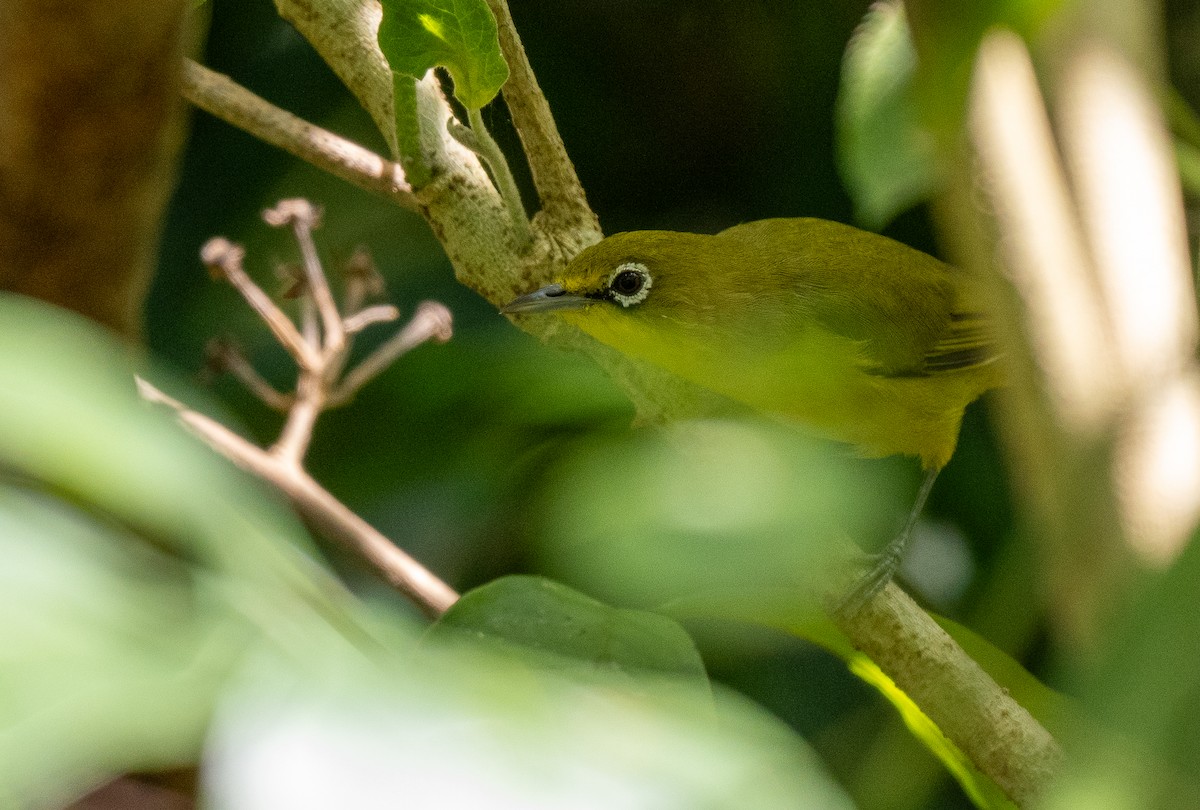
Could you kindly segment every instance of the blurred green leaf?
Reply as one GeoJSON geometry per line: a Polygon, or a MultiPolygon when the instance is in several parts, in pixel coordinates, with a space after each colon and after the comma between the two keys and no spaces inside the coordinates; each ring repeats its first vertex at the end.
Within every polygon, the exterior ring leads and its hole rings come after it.
{"type": "Polygon", "coordinates": [[[852,539],[871,548],[892,530],[898,493],[889,464],[850,459],[843,448],[812,441],[786,425],[762,421],[697,420],[664,428],[588,438],[543,475],[543,502],[537,506],[541,561],[552,575],[615,604],[655,608],[680,600],[698,599],[721,604],[734,619],[747,611],[777,609],[789,617],[819,603],[836,567],[846,563],[852,539]]]}
{"type": "Polygon", "coordinates": [[[128,770],[181,767],[195,761],[219,691],[251,633],[207,588],[197,588],[185,563],[148,545],[139,543],[104,523],[46,495],[0,484],[0,633],[0,805],[7,807],[62,806],[88,787],[128,770]]]}
{"type": "Polygon", "coordinates": [[[1200,670],[1197,666],[1200,642],[1200,536],[1195,536],[1169,570],[1146,577],[1113,611],[1110,625],[1097,637],[1101,644],[1096,656],[1078,664],[1070,679],[1084,719],[1065,740],[1068,753],[1066,773],[1046,806],[1055,810],[1089,807],[1124,808],[1188,808],[1200,806],[1200,670]]]}
{"type": "Polygon", "coordinates": [[[848,44],[843,61],[836,110],[839,164],[843,178],[853,199],[858,220],[868,229],[879,230],[898,214],[929,196],[936,186],[935,144],[931,135],[922,129],[912,95],[916,56],[901,0],[887,0],[873,4],[848,44]]]}
{"type": "Polygon", "coordinates": [[[508,69],[499,48],[496,22],[485,0],[382,0],[383,16],[378,35],[380,46],[394,72],[419,80],[433,67],[445,67],[453,78],[455,95],[467,108],[478,109],[491,102],[507,79],[508,69]]]}
{"type": "Polygon", "coordinates": [[[0,551],[7,562],[0,570],[0,791],[20,806],[53,804],[98,781],[132,768],[176,765],[194,761],[207,719],[231,665],[252,640],[263,637],[301,659],[317,637],[353,647],[371,636],[336,581],[313,560],[297,520],[258,485],[134,394],[134,355],[95,325],[70,313],[18,296],[0,295],[0,471],[0,551]]]}
{"type": "Polygon", "coordinates": [[[528,576],[508,576],[466,593],[434,626],[430,633],[435,639],[449,631],[513,644],[540,653],[550,653],[604,673],[622,672],[632,676],[653,675],[670,677],[707,689],[708,681],[703,663],[689,635],[676,622],[658,614],[610,607],[566,586],[544,578],[528,576]]]}
{"type": "Polygon", "coordinates": [[[520,810],[608,810],[613,807],[664,810],[844,810],[852,805],[801,739],[785,725],[745,699],[721,689],[713,696],[677,689],[667,696],[647,684],[600,672],[586,682],[545,672],[535,679],[490,644],[469,643],[430,647],[385,669],[348,659],[319,679],[298,672],[285,660],[259,661],[248,670],[239,690],[225,703],[209,743],[203,777],[207,806],[219,810],[313,810],[336,807],[490,808],[520,810]]]}

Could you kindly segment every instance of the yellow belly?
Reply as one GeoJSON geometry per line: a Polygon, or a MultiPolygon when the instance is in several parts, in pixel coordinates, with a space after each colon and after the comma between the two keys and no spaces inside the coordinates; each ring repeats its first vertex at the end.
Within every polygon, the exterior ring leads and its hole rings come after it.
{"type": "Polygon", "coordinates": [[[627,354],[655,364],[694,383],[766,413],[788,417],[826,437],[854,445],[861,452],[869,456],[907,455],[919,457],[928,470],[942,467],[954,452],[964,407],[999,381],[995,364],[926,376],[889,377],[867,372],[857,342],[817,328],[806,329],[802,337],[782,349],[766,350],[742,339],[737,346],[716,344],[709,334],[696,334],[664,324],[651,331],[597,308],[568,319],[599,340],[627,354]]]}

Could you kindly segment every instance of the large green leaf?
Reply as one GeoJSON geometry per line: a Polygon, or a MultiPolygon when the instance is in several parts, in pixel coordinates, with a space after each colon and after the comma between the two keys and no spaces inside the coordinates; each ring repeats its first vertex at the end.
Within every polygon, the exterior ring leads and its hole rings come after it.
{"type": "Polygon", "coordinates": [[[344,657],[320,679],[299,671],[287,660],[258,661],[223,707],[210,740],[204,773],[207,805],[215,810],[316,810],[329,807],[518,808],[525,810],[608,810],[613,807],[664,810],[848,810],[852,804],[796,733],[755,705],[725,690],[657,689],[655,679],[629,680],[626,672],[597,670],[582,679],[576,670],[549,671],[526,666],[498,648],[491,635],[476,641],[464,632],[453,637],[460,643],[423,645],[422,652],[382,669],[344,657]]]}
{"type": "Polygon", "coordinates": [[[382,0],[383,16],[378,35],[380,46],[394,72],[420,80],[433,67],[446,67],[454,81],[456,97],[468,108],[479,109],[493,99],[508,77],[508,68],[499,49],[496,21],[484,0],[382,0]]]}
{"type": "Polygon", "coordinates": [[[544,578],[528,576],[508,576],[466,593],[435,625],[431,635],[444,637],[448,631],[493,640],[534,652],[540,661],[547,652],[556,659],[607,673],[620,672],[636,677],[645,675],[670,676],[707,689],[707,678],[702,660],[687,632],[675,622],[659,614],[610,607],[566,586],[544,578]]]}
{"type": "Polygon", "coordinates": [[[91,322],[30,299],[0,294],[0,503],[0,689],[0,806],[58,806],[96,782],[131,769],[184,765],[196,760],[207,721],[232,667],[248,646],[265,637],[300,658],[316,636],[337,640],[359,624],[331,577],[315,563],[298,522],[275,498],[181,428],[168,415],[137,399],[133,373],[147,366],[91,322]]]}

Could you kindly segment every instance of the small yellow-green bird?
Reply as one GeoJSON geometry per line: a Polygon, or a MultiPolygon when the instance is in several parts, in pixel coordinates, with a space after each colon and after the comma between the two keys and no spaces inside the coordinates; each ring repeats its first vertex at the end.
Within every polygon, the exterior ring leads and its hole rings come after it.
{"type": "Polygon", "coordinates": [[[843,603],[856,609],[891,579],[937,474],[954,453],[964,408],[1002,378],[979,278],[890,239],[831,221],[809,218],[781,218],[743,223],[712,236],[655,230],[612,235],[579,254],[553,283],[511,301],[503,313],[553,312],[602,342],[760,411],[793,419],[828,437],[849,443],[869,456],[908,455],[919,457],[926,473],[908,521],[843,603]]]}

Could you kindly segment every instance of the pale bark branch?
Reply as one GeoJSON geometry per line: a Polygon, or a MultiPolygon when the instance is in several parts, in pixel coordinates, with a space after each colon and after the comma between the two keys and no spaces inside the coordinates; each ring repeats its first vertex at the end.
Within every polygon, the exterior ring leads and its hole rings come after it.
{"type": "Polygon", "coordinates": [[[403,208],[419,210],[419,205],[400,165],[342,137],[309,123],[270,103],[224,76],[189,60],[184,60],[183,95],[195,106],[279,148],[367,191],[384,196],[403,208]]]}
{"type": "Polygon", "coordinates": [[[549,105],[539,86],[514,24],[506,0],[487,0],[497,21],[500,47],[510,69],[510,76],[502,91],[524,149],[544,214],[554,223],[552,227],[591,232],[597,240],[601,235],[596,217],[588,205],[585,193],[559,133],[549,105]]]}
{"type": "Polygon", "coordinates": [[[891,584],[852,615],[830,614],[855,647],[871,658],[972,762],[1021,807],[1033,806],[1060,768],[1064,757],[1060,746],[1047,730],[971,659],[935,621],[896,585],[891,584]]]}
{"type": "Polygon", "coordinates": [[[238,466],[277,488],[288,497],[302,514],[319,526],[333,539],[341,543],[368,563],[386,581],[409,598],[431,617],[440,616],[458,599],[456,592],[335,498],[291,460],[274,456],[255,446],[211,418],[190,409],[182,403],[168,396],[141,377],[137,381],[141,395],[148,401],[175,409],[181,423],[213,448],[238,466]]]}

